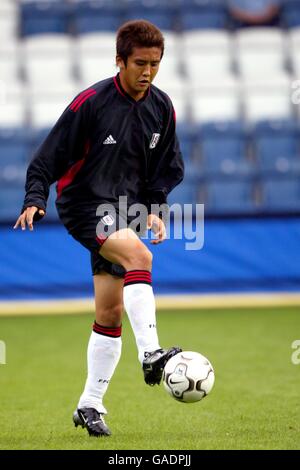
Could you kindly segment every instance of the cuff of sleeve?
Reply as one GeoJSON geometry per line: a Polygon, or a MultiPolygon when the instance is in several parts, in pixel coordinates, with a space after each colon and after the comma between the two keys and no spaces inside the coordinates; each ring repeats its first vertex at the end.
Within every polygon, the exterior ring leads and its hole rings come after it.
{"type": "Polygon", "coordinates": [[[149,194],[148,201],[148,211],[149,215],[151,213],[156,215],[161,219],[165,219],[169,212],[169,209],[167,203],[167,198],[165,193],[162,189],[161,191],[156,191],[149,194]]]}
{"type": "Polygon", "coordinates": [[[21,215],[26,209],[26,208],[34,206],[38,208],[38,211],[34,214],[33,220],[36,221],[38,221],[43,218],[46,213],[46,206],[44,203],[39,202],[25,202],[21,210],[21,215]],[[39,212],[39,210],[43,210],[45,213],[44,215],[40,215],[39,212]]]}
{"type": "Polygon", "coordinates": [[[150,208],[151,204],[159,204],[157,205],[166,204],[167,202],[167,196],[164,190],[157,190],[159,191],[155,191],[149,192],[148,197],[148,205],[150,208]]]}

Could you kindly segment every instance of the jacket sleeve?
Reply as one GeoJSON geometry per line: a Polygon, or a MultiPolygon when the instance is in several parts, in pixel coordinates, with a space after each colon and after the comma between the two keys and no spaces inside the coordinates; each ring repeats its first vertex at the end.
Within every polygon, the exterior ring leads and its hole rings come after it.
{"type": "Polygon", "coordinates": [[[184,165],[176,133],[176,121],[175,112],[171,102],[170,101],[165,131],[162,135],[155,151],[155,155],[151,158],[149,175],[147,184],[148,204],[148,208],[152,204],[163,204],[167,202],[167,195],[183,180],[184,174],[184,165]]]}
{"type": "MultiPolygon", "coordinates": [[[[82,157],[87,136],[87,130],[91,112],[89,104],[87,100],[83,105],[77,108],[71,104],[64,112],[55,125],[43,143],[36,152],[28,168],[25,187],[26,192],[22,212],[28,207],[35,206],[46,211],[47,200],[49,195],[49,189],[51,184],[60,179],[63,174],[75,163],[82,157]]],[[[75,98],[74,103],[78,102],[78,98],[75,98]]]]}

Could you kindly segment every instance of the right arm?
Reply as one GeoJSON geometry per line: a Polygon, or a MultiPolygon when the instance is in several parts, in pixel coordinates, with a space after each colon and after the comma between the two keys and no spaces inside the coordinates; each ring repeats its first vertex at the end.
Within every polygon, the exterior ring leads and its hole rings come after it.
{"type": "Polygon", "coordinates": [[[14,228],[21,226],[22,230],[25,230],[27,224],[30,230],[33,230],[33,222],[42,218],[45,214],[50,185],[61,178],[68,169],[71,166],[82,157],[83,152],[89,126],[91,111],[89,100],[86,100],[79,108],[75,104],[79,102],[78,96],[70,106],[66,109],[34,156],[28,168],[25,187],[26,193],[21,213],[15,224],[14,228]]]}

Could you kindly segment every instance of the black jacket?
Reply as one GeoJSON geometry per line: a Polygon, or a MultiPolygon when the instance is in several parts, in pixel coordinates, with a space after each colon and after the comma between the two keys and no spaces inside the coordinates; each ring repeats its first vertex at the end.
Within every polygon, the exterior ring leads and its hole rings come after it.
{"type": "Polygon", "coordinates": [[[23,209],[30,206],[36,206],[46,210],[46,203],[49,193],[49,186],[56,181],[58,197],[56,203],[60,217],[70,232],[74,226],[75,218],[88,216],[90,210],[94,213],[98,205],[107,202],[117,206],[119,196],[127,196],[129,204],[142,203],[148,206],[153,203],[165,203],[168,193],[183,179],[183,162],[175,131],[175,113],[169,97],[152,84],[145,98],[137,102],[124,91],[117,76],[100,82],[78,95],[64,112],[36,153],[28,168],[26,184],[26,194],[23,209]]]}

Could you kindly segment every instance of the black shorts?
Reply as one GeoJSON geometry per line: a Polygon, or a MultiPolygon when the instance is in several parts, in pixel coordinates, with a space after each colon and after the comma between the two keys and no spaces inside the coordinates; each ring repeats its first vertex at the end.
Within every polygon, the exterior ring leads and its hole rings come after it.
{"type": "MultiPolygon", "coordinates": [[[[116,264],[110,262],[101,256],[99,252],[109,235],[123,228],[127,228],[130,223],[134,219],[125,215],[121,215],[117,210],[113,212],[108,211],[103,217],[98,217],[90,214],[88,218],[86,216],[84,221],[76,231],[70,231],[73,238],[90,251],[91,257],[91,266],[93,275],[96,275],[103,271],[115,276],[123,278],[126,272],[123,266],[116,264]]],[[[135,231],[139,236],[140,232],[140,226],[138,231],[135,231]]]]}

